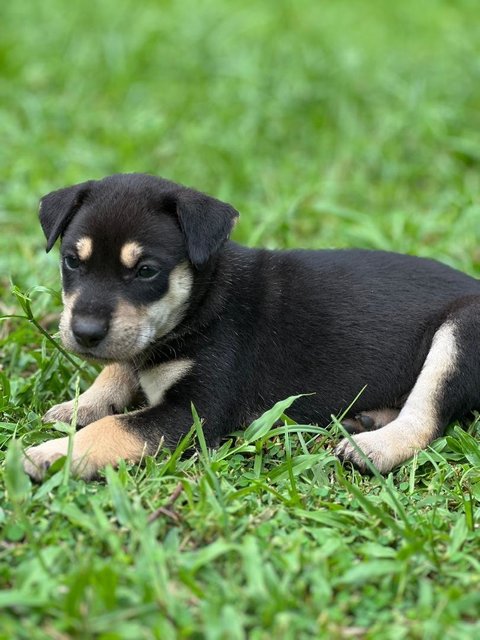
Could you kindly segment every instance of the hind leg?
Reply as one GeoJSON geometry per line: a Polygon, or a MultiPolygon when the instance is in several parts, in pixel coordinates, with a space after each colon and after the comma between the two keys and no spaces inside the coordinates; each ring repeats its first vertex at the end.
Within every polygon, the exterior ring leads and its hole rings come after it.
{"type": "MultiPolygon", "coordinates": [[[[425,448],[437,437],[441,435],[448,423],[480,405],[480,362],[478,356],[478,345],[480,341],[480,297],[451,314],[435,334],[430,349],[418,378],[398,416],[390,423],[376,431],[356,434],[351,438],[381,473],[386,473],[399,464],[409,459],[415,452],[425,448]]],[[[343,439],[334,452],[343,460],[350,461],[362,471],[367,471],[367,466],[363,458],[349,440],[343,439]]]]}

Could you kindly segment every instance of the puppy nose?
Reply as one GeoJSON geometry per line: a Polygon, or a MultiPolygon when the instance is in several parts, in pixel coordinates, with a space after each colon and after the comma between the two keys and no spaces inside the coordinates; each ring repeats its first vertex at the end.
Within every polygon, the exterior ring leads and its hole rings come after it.
{"type": "Polygon", "coordinates": [[[91,316],[83,316],[81,315],[73,317],[71,325],[72,331],[79,345],[89,348],[97,346],[108,333],[109,325],[108,320],[91,316]]]}

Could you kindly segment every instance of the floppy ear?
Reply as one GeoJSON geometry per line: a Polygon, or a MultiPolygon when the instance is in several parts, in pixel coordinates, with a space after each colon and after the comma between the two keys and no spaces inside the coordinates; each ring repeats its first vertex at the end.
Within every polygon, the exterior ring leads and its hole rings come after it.
{"type": "Polygon", "coordinates": [[[181,229],[185,238],[188,253],[191,263],[196,267],[201,267],[218,251],[227,239],[239,215],[233,207],[216,199],[196,191],[186,189],[179,192],[176,197],[176,210],[181,229]]]}
{"type": "Polygon", "coordinates": [[[47,253],[51,250],[59,236],[62,235],[76,212],[80,207],[89,191],[92,181],[57,190],[46,195],[40,200],[39,215],[41,225],[44,233],[47,239],[47,244],[46,249],[47,253]]]}

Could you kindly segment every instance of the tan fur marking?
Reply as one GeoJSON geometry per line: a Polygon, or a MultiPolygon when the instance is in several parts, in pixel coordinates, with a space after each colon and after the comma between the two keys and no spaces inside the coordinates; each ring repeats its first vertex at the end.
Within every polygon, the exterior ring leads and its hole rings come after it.
{"type": "Polygon", "coordinates": [[[398,417],[400,410],[386,408],[382,409],[364,412],[367,415],[372,418],[374,422],[377,427],[382,427],[384,426],[398,417]]]}
{"type": "Polygon", "coordinates": [[[193,283],[193,276],[189,264],[185,262],[176,266],[169,275],[169,287],[167,293],[158,301],[151,304],[145,309],[147,324],[151,327],[154,337],[157,338],[164,336],[175,328],[183,318],[185,314],[193,283]]]}
{"type": "Polygon", "coordinates": [[[136,242],[132,241],[124,244],[121,249],[120,254],[120,259],[123,265],[129,269],[133,268],[142,254],[142,247],[136,242]]]}
{"type": "Polygon", "coordinates": [[[190,371],[194,363],[191,359],[184,359],[182,360],[173,360],[143,372],[139,376],[142,389],[146,396],[150,405],[157,405],[163,402],[164,396],[168,389],[178,382],[190,371]]]}
{"type": "Polygon", "coordinates": [[[70,294],[66,294],[66,293],[62,291],[62,300],[64,307],[65,308],[69,307],[69,311],[73,305],[78,297],[78,292],[75,292],[70,294]]]}
{"type": "MultiPolygon", "coordinates": [[[[146,444],[135,434],[127,430],[120,418],[113,416],[107,416],[85,427],[73,436],[72,465],[72,472],[76,475],[85,479],[90,479],[102,468],[108,465],[115,465],[123,459],[133,462],[139,462],[146,451],[146,444]]],[[[32,478],[41,479],[49,465],[59,458],[66,455],[68,451],[68,437],[52,439],[38,446],[28,448],[24,462],[24,469],[32,478]]]]}
{"type": "Polygon", "coordinates": [[[81,261],[86,261],[91,257],[93,250],[93,243],[91,238],[87,236],[84,236],[77,241],[76,246],[78,256],[81,261]]]}
{"type": "Polygon", "coordinates": [[[59,324],[60,335],[63,343],[69,348],[75,349],[75,342],[71,331],[72,309],[78,297],[79,293],[77,292],[70,294],[66,294],[62,291],[62,296],[63,308],[59,324]]]}
{"type": "MultiPolygon", "coordinates": [[[[120,413],[131,403],[138,386],[138,380],[131,367],[125,363],[115,363],[105,367],[88,390],[79,395],[77,409],[77,425],[87,425],[112,413],[120,413]]],[[[71,400],[54,406],[43,416],[43,422],[71,422],[74,413],[75,401],[71,400]]]]}
{"type": "Polygon", "coordinates": [[[353,433],[358,433],[366,431],[370,431],[378,429],[388,424],[398,417],[400,410],[398,409],[393,409],[386,408],[382,409],[364,411],[351,418],[343,419],[343,425],[353,433]],[[364,424],[362,420],[365,417],[370,418],[373,422],[372,426],[364,424]]]}
{"type": "MultiPolygon", "coordinates": [[[[439,392],[456,365],[457,349],[453,324],[447,322],[436,332],[429,352],[415,384],[397,418],[382,428],[375,431],[355,435],[352,439],[357,445],[382,473],[386,473],[399,464],[407,460],[416,452],[428,446],[436,435],[438,424],[437,404],[439,392]]],[[[349,441],[345,439],[340,442],[335,451],[341,459],[353,461],[360,469],[366,470],[365,462],[349,441]]]]}

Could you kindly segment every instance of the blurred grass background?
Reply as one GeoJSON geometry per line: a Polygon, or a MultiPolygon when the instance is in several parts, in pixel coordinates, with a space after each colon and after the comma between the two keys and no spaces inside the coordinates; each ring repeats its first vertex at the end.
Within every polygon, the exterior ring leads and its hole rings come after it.
{"type": "Polygon", "coordinates": [[[239,241],[270,246],[371,246],[434,255],[472,271],[480,260],[478,242],[480,135],[480,29],[475,2],[468,0],[389,3],[378,0],[299,1],[145,1],[138,5],[129,0],[73,3],[50,0],[40,3],[29,1],[2,4],[0,55],[1,198],[2,250],[1,273],[31,283],[29,272],[43,262],[42,240],[36,220],[37,201],[40,195],[60,186],[121,171],[147,171],[189,184],[232,202],[243,214],[235,236],[239,241]]]}
{"type": "MultiPolygon", "coordinates": [[[[229,0],[108,0],[67,3],[62,0],[2,2],[0,11],[0,312],[19,313],[19,304],[11,292],[11,280],[23,290],[41,284],[59,289],[56,251],[47,256],[37,217],[38,197],[56,188],[116,172],[146,171],[188,184],[232,203],[242,213],[235,240],[270,247],[369,247],[433,256],[480,276],[480,21],[476,0],[408,0],[398,3],[376,0],[229,0]]],[[[303,440],[292,449],[297,487],[284,469],[271,478],[290,446],[273,443],[265,454],[268,463],[238,456],[225,463],[147,465],[147,470],[110,476],[107,485],[71,481],[64,492],[55,479],[47,488],[24,487],[11,461],[8,493],[1,487],[0,604],[10,607],[0,618],[0,637],[207,638],[472,638],[478,630],[478,503],[480,499],[479,447],[450,437],[415,465],[404,465],[387,485],[352,474],[346,480],[323,445],[308,458],[303,440]],[[180,477],[189,500],[180,507],[187,522],[177,525],[161,520],[146,534],[145,517],[166,500],[180,477]],[[418,538],[401,528],[403,515],[391,502],[393,488],[418,538]]],[[[71,396],[75,388],[72,370],[29,324],[11,319],[0,326],[2,400],[1,444],[18,434],[29,444],[47,438],[39,416],[52,403],[71,396]]],[[[53,331],[60,302],[37,290],[33,309],[53,331]]]]}

